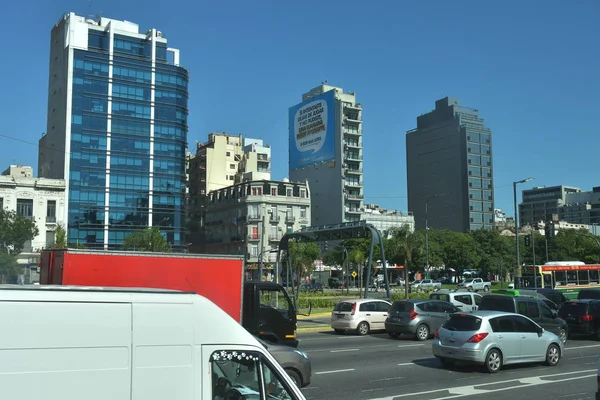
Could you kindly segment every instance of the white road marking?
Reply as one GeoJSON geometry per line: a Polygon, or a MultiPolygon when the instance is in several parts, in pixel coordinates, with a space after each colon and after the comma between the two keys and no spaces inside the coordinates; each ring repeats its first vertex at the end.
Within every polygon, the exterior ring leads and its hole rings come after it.
{"type": "Polygon", "coordinates": [[[352,349],[344,349],[330,350],[330,353],[349,352],[354,351],[358,351],[361,349],[355,348],[352,349]]]}
{"type": "Polygon", "coordinates": [[[511,380],[491,382],[474,385],[438,389],[413,393],[394,395],[370,400],[393,400],[397,398],[426,395],[438,393],[443,396],[431,400],[443,400],[469,396],[478,394],[491,393],[533,386],[564,382],[595,377],[596,373],[592,374],[577,376],[566,377],[562,379],[549,380],[544,378],[549,378],[588,373],[598,371],[595,369],[586,370],[537,376],[511,380]],[[517,385],[504,388],[484,389],[477,389],[474,387],[494,386],[504,383],[512,383],[517,385]],[[442,392],[449,392],[449,396],[442,392]]]}
{"type": "Polygon", "coordinates": [[[423,344],[412,344],[408,345],[399,345],[396,347],[400,348],[417,347],[421,347],[426,345],[423,344]]]}
{"type": "Polygon", "coordinates": [[[334,370],[317,372],[316,371],[315,375],[328,374],[334,373],[347,372],[354,371],[355,369],[351,368],[353,369],[348,369],[334,370]]]}
{"type": "Polygon", "coordinates": [[[599,345],[590,345],[584,346],[570,347],[566,347],[565,350],[586,349],[584,348],[595,348],[600,347],[600,343],[599,345]]]}

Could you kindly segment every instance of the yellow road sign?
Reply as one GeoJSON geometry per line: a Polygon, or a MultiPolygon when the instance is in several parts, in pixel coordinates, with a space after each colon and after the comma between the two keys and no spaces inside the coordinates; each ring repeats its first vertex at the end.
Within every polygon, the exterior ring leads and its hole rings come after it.
{"type": "Polygon", "coordinates": [[[353,278],[356,278],[357,274],[354,270],[351,275],[352,275],[353,278]]]}

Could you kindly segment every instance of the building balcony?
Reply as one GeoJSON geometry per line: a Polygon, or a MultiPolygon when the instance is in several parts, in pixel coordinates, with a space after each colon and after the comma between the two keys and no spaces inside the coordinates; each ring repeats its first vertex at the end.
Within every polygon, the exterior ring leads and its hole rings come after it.
{"type": "Polygon", "coordinates": [[[361,200],[365,197],[364,196],[363,194],[348,194],[344,197],[347,199],[354,200],[361,200]]]}
{"type": "Polygon", "coordinates": [[[55,216],[46,216],[46,224],[56,224],[57,221],[55,216]]]}
{"type": "Polygon", "coordinates": [[[362,148],[362,144],[360,142],[344,141],[344,149],[346,150],[351,148],[356,149],[360,149],[362,148]]]}
{"type": "Polygon", "coordinates": [[[345,114],[343,119],[345,123],[358,124],[362,123],[361,122],[361,116],[359,115],[349,115],[351,116],[346,115],[345,114]]]}
{"type": "Polygon", "coordinates": [[[276,235],[270,235],[269,238],[269,242],[279,242],[281,240],[282,236],[283,235],[278,234],[276,235]]]}
{"type": "Polygon", "coordinates": [[[347,168],[345,171],[346,174],[361,175],[363,172],[364,171],[360,168],[355,169],[351,169],[347,168]]]}
{"type": "Polygon", "coordinates": [[[281,218],[279,215],[272,215],[274,214],[270,215],[269,221],[275,223],[276,223],[280,222],[281,218]]]}
{"type": "Polygon", "coordinates": [[[257,157],[257,161],[260,162],[269,162],[271,161],[271,157],[257,157]]]}
{"type": "Polygon", "coordinates": [[[350,161],[362,161],[362,159],[363,159],[361,154],[344,154],[344,160],[345,162],[350,161]]]}
{"type": "Polygon", "coordinates": [[[248,241],[253,242],[258,242],[260,241],[260,237],[257,235],[258,236],[248,235],[248,241]]]}
{"type": "Polygon", "coordinates": [[[363,134],[362,133],[360,130],[352,131],[354,130],[344,129],[344,135],[350,136],[353,137],[359,137],[363,134]]]}
{"type": "Polygon", "coordinates": [[[247,220],[250,222],[258,222],[262,220],[262,216],[258,215],[260,214],[257,214],[253,215],[249,215],[247,216],[247,220]]]}
{"type": "Polygon", "coordinates": [[[353,214],[354,215],[358,214],[362,214],[362,211],[358,208],[346,208],[345,212],[349,214],[353,214]]]}
{"type": "Polygon", "coordinates": [[[358,111],[362,110],[362,105],[359,103],[355,104],[355,105],[344,103],[344,109],[355,111],[358,111]]]}
{"type": "Polygon", "coordinates": [[[361,187],[363,186],[362,182],[358,181],[358,182],[349,181],[345,181],[344,184],[345,187],[361,187]]]}
{"type": "Polygon", "coordinates": [[[294,223],[296,220],[297,219],[293,216],[286,216],[285,221],[287,223],[294,223]]]}

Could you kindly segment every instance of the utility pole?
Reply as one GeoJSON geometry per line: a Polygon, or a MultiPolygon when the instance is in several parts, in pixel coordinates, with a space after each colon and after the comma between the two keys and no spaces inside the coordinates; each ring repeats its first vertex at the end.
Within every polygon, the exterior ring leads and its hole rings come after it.
{"type": "Polygon", "coordinates": [[[535,252],[535,246],[534,231],[532,231],[531,236],[532,250],[532,254],[534,273],[534,288],[537,288],[537,270],[535,252]]]}
{"type": "Polygon", "coordinates": [[[528,182],[535,179],[531,177],[525,179],[513,182],[513,194],[514,210],[515,232],[516,261],[515,280],[515,290],[521,287],[522,271],[520,263],[520,257],[519,234],[519,211],[517,205],[517,185],[519,184],[528,182]]]}
{"type": "Polygon", "coordinates": [[[261,246],[259,252],[258,278],[259,281],[262,281],[263,271],[263,260],[262,260],[264,249],[264,243],[265,237],[264,233],[265,217],[264,213],[265,209],[263,207],[262,211],[263,211],[261,220],[260,233],[261,246]]]}

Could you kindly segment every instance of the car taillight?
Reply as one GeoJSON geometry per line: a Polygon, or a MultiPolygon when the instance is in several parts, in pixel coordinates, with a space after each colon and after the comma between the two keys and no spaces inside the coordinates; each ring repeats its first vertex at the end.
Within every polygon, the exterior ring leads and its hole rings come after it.
{"type": "Polygon", "coordinates": [[[418,315],[418,313],[417,313],[413,310],[411,310],[410,313],[410,320],[411,320],[415,319],[418,315]]]}
{"type": "Polygon", "coordinates": [[[351,315],[354,315],[356,311],[356,303],[353,303],[351,313],[351,315]]]}
{"type": "Polygon", "coordinates": [[[479,333],[474,335],[466,341],[469,343],[478,343],[485,339],[488,335],[487,331],[483,333],[479,333]]]}
{"type": "Polygon", "coordinates": [[[585,315],[581,317],[581,320],[584,321],[592,321],[593,319],[592,315],[585,315]]]}
{"type": "Polygon", "coordinates": [[[434,331],[434,338],[439,338],[439,333],[437,329],[434,331]]]}

